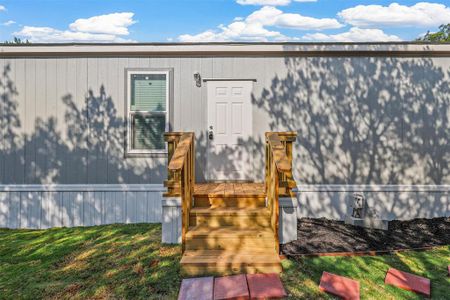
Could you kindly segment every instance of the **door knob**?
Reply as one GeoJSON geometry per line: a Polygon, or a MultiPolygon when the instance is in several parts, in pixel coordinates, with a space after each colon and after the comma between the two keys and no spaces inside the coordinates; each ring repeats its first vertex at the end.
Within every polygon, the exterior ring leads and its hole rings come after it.
{"type": "Polygon", "coordinates": [[[210,126],[208,132],[208,136],[209,140],[213,140],[214,137],[213,126],[210,126]]]}

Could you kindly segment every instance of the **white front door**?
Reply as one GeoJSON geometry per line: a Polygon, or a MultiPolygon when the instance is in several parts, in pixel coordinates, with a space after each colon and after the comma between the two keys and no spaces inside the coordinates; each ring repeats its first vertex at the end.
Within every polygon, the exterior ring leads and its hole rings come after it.
{"type": "Polygon", "coordinates": [[[207,150],[207,157],[206,180],[247,180],[252,178],[252,150],[253,146],[252,133],[252,114],[251,97],[253,81],[230,81],[223,80],[219,81],[207,81],[207,107],[207,120],[208,124],[207,139],[208,143],[207,150]]]}

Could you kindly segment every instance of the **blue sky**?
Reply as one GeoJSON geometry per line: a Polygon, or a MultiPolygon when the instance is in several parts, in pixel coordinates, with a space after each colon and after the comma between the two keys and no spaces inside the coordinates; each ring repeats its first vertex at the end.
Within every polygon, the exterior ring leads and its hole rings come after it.
{"type": "Polygon", "coordinates": [[[353,41],[389,41],[412,40],[429,30],[435,32],[440,24],[450,23],[450,2],[441,0],[429,2],[407,1],[303,0],[78,0],[0,0],[0,40],[10,40],[15,36],[35,42],[182,42],[235,41],[282,41],[305,42],[328,41],[334,42],[353,41]]]}

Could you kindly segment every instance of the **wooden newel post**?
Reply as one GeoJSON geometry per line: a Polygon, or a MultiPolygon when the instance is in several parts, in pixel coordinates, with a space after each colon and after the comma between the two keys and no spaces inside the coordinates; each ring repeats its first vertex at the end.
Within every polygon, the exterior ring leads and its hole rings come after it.
{"type": "MultiPolygon", "coordinates": [[[[167,192],[164,196],[181,196],[181,176],[180,172],[174,172],[168,169],[167,170],[167,180],[164,181],[164,186],[167,187],[167,192]]],[[[168,154],[168,165],[171,160],[183,133],[181,132],[169,132],[164,134],[164,139],[167,144],[168,154]]]]}
{"type": "Polygon", "coordinates": [[[293,158],[293,144],[296,140],[297,134],[296,132],[279,132],[278,135],[285,149],[287,159],[289,164],[291,168],[291,171],[280,174],[279,179],[280,177],[280,196],[291,196],[291,191],[296,185],[292,174],[293,158]]]}
{"type": "MultiPolygon", "coordinates": [[[[286,158],[286,162],[289,167],[285,168],[289,170],[278,171],[279,191],[279,196],[291,196],[291,191],[296,185],[292,174],[293,152],[293,142],[295,142],[297,136],[297,132],[266,132],[266,153],[265,178],[266,186],[269,179],[270,169],[271,164],[273,159],[273,150],[282,150],[284,154],[282,159],[286,158]],[[281,144],[272,149],[269,142],[271,138],[273,142],[281,144]]],[[[278,158],[279,160],[282,158],[278,158]]]]}

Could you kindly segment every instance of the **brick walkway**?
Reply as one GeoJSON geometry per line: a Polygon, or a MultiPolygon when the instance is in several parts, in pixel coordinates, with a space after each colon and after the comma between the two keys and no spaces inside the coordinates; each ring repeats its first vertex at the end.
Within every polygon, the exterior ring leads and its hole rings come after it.
{"type": "Polygon", "coordinates": [[[286,292],[282,284],[278,274],[251,274],[246,275],[237,275],[213,278],[214,277],[207,277],[183,279],[178,299],[179,300],[198,299],[205,300],[242,299],[280,299],[287,296],[286,292]]]}

